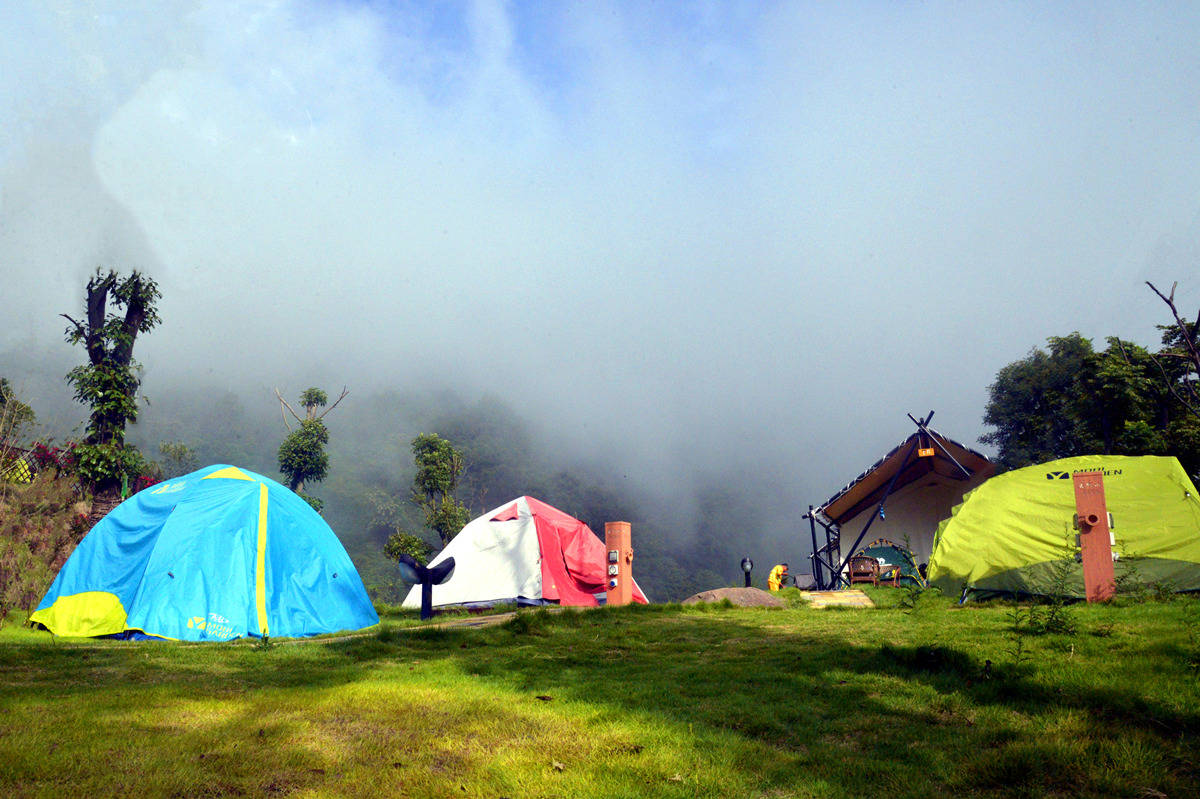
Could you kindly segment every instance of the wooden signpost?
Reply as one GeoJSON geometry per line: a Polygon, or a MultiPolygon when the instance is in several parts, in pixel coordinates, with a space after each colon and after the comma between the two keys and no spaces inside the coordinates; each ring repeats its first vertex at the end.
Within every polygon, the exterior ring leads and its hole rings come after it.
{"type": "Polygon", "coordinates": [[[631,526],[629,522],[606,522],[605,529],[605,538],[607,555],[606,562],[606,601],[609,606],[628,605],[632,600],[632,589],[633,585],[632,568],[633,552],[631,542],[631,526]]]}
{"type": "Polygon", "coordinates": [[[1110,524],[1105,500],[1102,471],[1078,472],[1073,475],[1076,504],[1075,528],[1079,530],[1078,540],[1080,546],[1086,596],[1088,603],[1107,601],[1115,595],[1115,582],[1110,524]]]}

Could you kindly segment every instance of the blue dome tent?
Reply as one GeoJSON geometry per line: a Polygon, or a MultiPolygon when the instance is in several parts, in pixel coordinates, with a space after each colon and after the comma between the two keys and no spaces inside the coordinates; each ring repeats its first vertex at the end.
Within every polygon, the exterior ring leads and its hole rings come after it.
{"type": "Polygon", "coordinates": [[[304,500],[276,481],[237,467],[216,464],[139,492],[109,513],[84,538],[62,568],[30,620],[62,636],[133,635],[192,641],[226,640],[246,636],[297,637],[364,628],[379,622],[352,561],[330,527],[304,500]]]}

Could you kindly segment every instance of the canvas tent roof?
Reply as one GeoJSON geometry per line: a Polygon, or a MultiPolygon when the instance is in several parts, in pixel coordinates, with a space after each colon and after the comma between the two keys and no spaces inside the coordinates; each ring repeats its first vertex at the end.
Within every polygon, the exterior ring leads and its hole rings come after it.
{"type": "Polygon", "coordinates": [[[878,504],[892,479],[899,472],[892,490],[893,494],[917,481],[948,483],[963,483],[974,477],[988,477],[994,473],[995,467],[987,457],[929,428],[930,436],[919,432],[913,433],[821,505],[818,510],[828,522],[839,524],[853,518],[865,510],[878,504]],[[933,457],[916,457],[911,451],[914,442],[934,448],[933,457]],[[965,476],[954,461],[966,468],[970,474],[965,476]]]}
{"type": "Polygon", "coordinates": [[[1138,581],[1170,583],[1178,590],[1200,590],[1200,500],[1188,475],[1174,457],[1136,456],[1080,456],[1014,470],[994,477],[966,496],[938,528],[928,580],[949,595],[996,593],[1085,596],[1081,565],[1075,564],[1075,511],[1073,472],[1099,470],[1103,473],[1106,504],[1112,517],[1118,578],[1124,569],[1135,568],[1138,581]]]}
{"type": "MultiPolygon", "coordinates": [[[[605,591],[606,573],[606,551],[603,543],[585,523],[550,505],[532,497],[521,496],[472,520],[428,565],[435,566],[451,556],[455,559],[455,570],[447,581],[432,588],[433,606],[483,604],[513,601],[533,604],[548,603],[579,606],[598,605],[595,595],[605,591]]],[[[420,607],[420,587],[414,587],[403,602],[405,607],[420,607]]],[[[635,582],[634,601],[646,603],[645,596],[635,582]]]]}

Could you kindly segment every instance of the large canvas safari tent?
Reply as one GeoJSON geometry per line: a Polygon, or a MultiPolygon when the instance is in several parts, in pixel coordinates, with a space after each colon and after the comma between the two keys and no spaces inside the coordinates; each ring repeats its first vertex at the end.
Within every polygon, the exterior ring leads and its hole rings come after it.
{"type": "Polygon", "coordinates": [[[916,421],[918,429],[822,504],[809,512],[815,553],[813,570],[820,588],[833,587],[844,568],[846,558],[857,553],[864,543],[881,538],[907,546],[917,564],[927,563],[932,552],[934,535],[940,521],[950,515],[951,508],[960,503],[964,494],[987,480],[996,469],[987,457],[929,428],[928,418],[916,421]]]}

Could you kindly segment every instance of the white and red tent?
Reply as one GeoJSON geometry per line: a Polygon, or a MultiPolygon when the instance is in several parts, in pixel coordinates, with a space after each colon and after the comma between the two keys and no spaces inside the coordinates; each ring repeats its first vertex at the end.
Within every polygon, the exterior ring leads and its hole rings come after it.
{"type": "MultiPolygon", "coordinates": [[[[450,557],[455,558],[455,569],[449,580],[432,588],[433,606],[483,604],[513,601],[530,604],[554,603],[565,606],[597,606],[597,596],[606,590],[607,570],[605,545],[585,523],[535,498],[522,496],[470,521],[428,565],[432,567],[450,557]]],[[[420,607],[420,589],[418,585],[412,589],[404,601],[404,607],[420,607]]],[[[647,603],[646,597],[635,582],[633,592],[634,602],[647,603]]]]}

